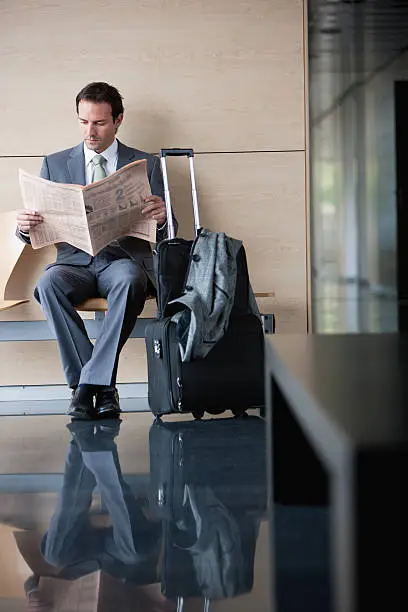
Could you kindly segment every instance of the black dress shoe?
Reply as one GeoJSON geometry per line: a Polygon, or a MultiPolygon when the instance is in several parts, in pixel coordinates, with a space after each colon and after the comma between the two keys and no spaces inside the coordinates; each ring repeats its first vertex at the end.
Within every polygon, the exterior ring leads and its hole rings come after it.
{"type": "Polygon", "coordinates": [[[112,451],[116,448],[115,439],[119,434],[120,431],[121,419],[108,419],[97,422],[88,420],[74,420],[66,426],[71,433],[73,439],[82,452],[112,451]]]}
{"type": "Polygon", "coordinates": [[[97,418],[97,412],[94,406],[94,391],[87,386],[78,386],[73,392],[68,414],[70,416],[74,419],[87,420],[93,420],[97,418]]]}
{"type": "Polygon", "coordinates": [[[118,392],[116,388],[111,386],[106,386],[100,388],[97,392],[96,397],[95,408],[99,419],[100,418],[119,418],[120,412],[119,397],[118,392]]]}

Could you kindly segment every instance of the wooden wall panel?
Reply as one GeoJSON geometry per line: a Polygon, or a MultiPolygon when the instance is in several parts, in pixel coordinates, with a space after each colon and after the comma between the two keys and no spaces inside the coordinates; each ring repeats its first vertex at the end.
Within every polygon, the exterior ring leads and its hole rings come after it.
{"type": "MultiPolygon", "coordinates": [[[[275,292],[275,298],[262,299],[260,306],[264,312],[277,312],[280,331],[300,332],[306,330],[306,292],[305,173],[305,156],[303,152],[289,153],[278,153],[197,155],[195,162],[202,225],[216,231],[223,231],[244,241],[247,251],[252,282],[255,291],[275,292]]],[[[188,167],[184,159],[169,159],[170,186],[176,215],[180,222],[179,235],[190,238],[193,234],[193,222],[188,167]]],[[[29,297],[45,264],[54,259],[54,249],[51,247],[37,251],[26,249],[18,265],[16,277],[18,282],[10,285],[10,298],[29,297]],[[19,288],[26,285],[26,292],[19,288]]],[[[41,308],[33,301],[2,314],[2,320],[43,319],[41,308]]],[[[156,309],[150,301],[143,315],[148,317],[156,309]]]]}
{"type": "MultiPolygon", "coordinates": [[[[222,231],[243,241],[246,247],[252,284],[255,291],[275,291],[275,298],[260,299],[260,307],[265,312],[276,312],[279,332],[304,332],[306,328],[306,268],[305,195],[305,152],[199,155],[195,157],[198,197],[200,202],[201,224],[215,231],[222,231]]],[[[188,171],[182,159],[170,159],[169,164],[169,176],[174,195],[173,201],[177,217],[181,219],[179,235],[191,237],[193,226],[188,171]]]]}
{"type": "Polygon", "coordinates": [[[0,157],[0,212],[19,209],[23,207],[19,184],[19,177],[18,173],[19,167],[32,174],[39,174],[43,157],[9,157],[11,158],[0,157]]]}
{"type": "MultiPolygon", "coordinates": [[[[60,362],[59,352],[55,341],[22,341],[18,342],[0,342],[0,362],[2,366],[0,370],[0,386],[21,385],[65,384],[65,379],[60,362]]],[[[144,339],[137,338],[128,340],[121,354],[118,376],[118,383],[147,382],[147,369],[145,355],[144,339]]]]}
{"type": "MultiPolygon", "coordinates": [[[[3,0],[0,4],[0,51],[2,138],[0,144],[0,211],[19,208],[21,204],[18,182],[18,167],[37,174],[44,154],[75,145],[80,139],[74,106],[75,95],[84,84],[93,80],[106,80],[118,86],[124,96],[125,120],[118,137],[126,143],[154,153],[164,146],[194,146],[196,153],[197,182],[203,225],[243,239],[246,247],[254,290],[274,292],[275,298],[260,299],[260,310],[277,314],[278,333],[306,331],[307,297],[305,171],[304,1],[300,0],[208,0],[204,3],[187,0],[118,0],[114,3],[98,1],[3,0]]],[[[34,384],[64,382],[55,343],[0,344],[0,360],[11,365],[0,374],[0,384],[34,384]],[[13,361],[20,365],[18,377],[11,366],[13,361]]],[[[170,160],[169,173],[176,213],[180,223],[179,236],[191,236],[192,220],[187,166],[179,160],[170,160]]],[[[15,280],[8,289],[30,296],[42,268],[54,256],[53,249],[23,253],[15,280]]],[[[133,340],[125,347],[120,368],[120,382],[146,381],[146,367],[143,340],[133,340]]],[[[40,307],[33,301],[1,314],[3,320],[43,319],[40,307]]],[[[143,315],[152,316],[155,305],[150,301],[143,315]]]]}
{"type": "Polygon", "coordinates": [[[2,137],[0,143],[0,155],[40,155],[76,144],[77,137],[74,101],[76,93],[90,80],[108,80],[123,92],[128,116],[121,133],[124,141],[155,152],[162,146],[192,146],[201,151],[280,150],[302,149],[304,145],[303,96],[303,0],[208,0],[201,2],[186,0],[119,0],[113,3],[99,1],[2,0],[0,4],[0,51],[2,137]]]}
{"type": "MultiPolygon", "coordinates": [[[[260,299],[259,304],[262,312],[275,312],[278,333],[306,332],[307,305],[306,300],[306,248],[305,217],[305,153],[278,153],[197,155],[195,161],[202,225],[213,230],[222,231],[242,240],[246,247],[252,285],[255,291],[273,291],[276,297],[260,299]]],[[[0,379],[0,384],[56,384],[64,381],[55,344],[51,342],[38,343],[17,343],[12,346],[0,343],[0,352],[13,352],[14,360],[27,366],[21,368],[17,376],[15,367],[5,368],[0,379]]],[[[184,159],[170,159],[169,172],[176,216],[180,219],[180,236],[192,237],[192,218],[188,171],[184,159]]],[[[147,380],[144,341],[131,340],[124,350],[120,368],[120,382],[141,381],[147,380]]],[[[27,275],[27,285],[33,287],[37,276],[52,254],[45,250],[33,251],[26,249],[19,263],[22,272],[27,275]]],[[[41,310],[34,301],[2,314],[4,320],[43,319],[41,310]]],[[[154,303],[150,302],[144,314],[150,317],[154,310],[154,303]]]]}

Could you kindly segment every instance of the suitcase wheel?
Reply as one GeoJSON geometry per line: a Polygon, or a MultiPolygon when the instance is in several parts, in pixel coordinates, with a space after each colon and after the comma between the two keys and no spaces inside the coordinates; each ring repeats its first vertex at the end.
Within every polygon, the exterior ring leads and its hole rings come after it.
{"type": "Polygon", "coordinates": [[[204,415],[204,411],[202,410],[195,410],[197,411],[192,411],[192,414],[195,420],[200,420],[202,419],[204,415]]]}

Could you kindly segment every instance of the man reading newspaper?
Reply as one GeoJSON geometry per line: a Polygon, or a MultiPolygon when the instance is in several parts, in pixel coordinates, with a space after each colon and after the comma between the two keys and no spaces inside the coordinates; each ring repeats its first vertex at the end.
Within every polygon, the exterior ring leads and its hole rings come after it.
{"type": "Polygon", "coordinates": [[[144,212],[147,198],[152,195],[147,174],[147,160],[143,159],[129,163],[109,176],[85,186],[79,185],[57,183],[28,173],[20,169],[20,185],[25,209],[41,211],[42,222],[30,230],[30,245],[35,249],[51,244],[66,243],[93,256],[97,255],[102,249],[115,240],[124,236],[132,236],[156,243],[156,232],[157,224],[155,220],[147,218],[144,212]]]}
{"type": "MultiPolygon", "coordinates": [[[[68,413],[74,418],[87,419],[119,417],[120,409],[116,381],[119,355],[135,324],[137,317],[143,309],[146,297],[154,284],[153,264],[150,242],[134,236],[125,236],[111,242],[94,256],[66,242],[58,242],[56,263],[49,265],[39,280],[34,293],[56,335],[66,379],[73,392],[68,413]],[[82,320],[74,307],[91,297],[107,297],[108,309],[100,335],[93,346],[88,337],[82,320]]],[[[124,113],[122,97],[116,88],[106,83],[96,82],[85,86],[76,96],[76,106],[83,142],[75,147],[46,156],[41,169],[41,177],[57,183],[84,185],[99,181],[134,161],[146,159],[146,169],[152,195],[145,197],[144,218],[157,222],[156,242],[166,237],[166,215],[162,177],[158,158],[123,144],[117,140],[116,134],[122,122],[124,113]]],[[[17,235],[30,244],[30,232],[43,221],[40,211],[26,211],[17,215],[17,235]]]]}

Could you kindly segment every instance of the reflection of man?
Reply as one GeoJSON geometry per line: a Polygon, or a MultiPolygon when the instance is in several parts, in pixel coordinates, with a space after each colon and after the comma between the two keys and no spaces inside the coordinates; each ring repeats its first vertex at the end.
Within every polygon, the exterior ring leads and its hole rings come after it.
{"type": "Polygon", "coordinates": [[[117,609],[129,609],[137,603],[146,612],[170,612],[174,610],[174,604],[161,595],[158,570],[161,547],[161,524],[148,519],[144,510],[145,500],[142,494],[137,498],[122,477],[117,449],[114,439],[119,432],[120,422],[106,421],[100,424],[76,422],[68,426],[73,436],[66,462],[63,485],[57,507],[41,546],[45,561],[55,571],[47,573],[47,577],[32,576],[26,583],[27,598],[34,607],[41,604],[40,610],[60,609],[57,604],[63,605],[68,593],[80,582],[90,588],[96,583],[96,596],[104,609],[110,607],[109,603],[115,602],[117,609]],[[104,510],[98,512],[92,502],[95,489],[99,491],[104,510]],[[46,607],[51,601],[52,607],[46,607]]]}
{"type": "Polygon", "coordinates": [[[124,578],[128,577],[140,582],[156,582],[157,560],[160,548],[161,530],[160,524],[149,522],[129,486],[122,477],[117,449],[114,438],[119,432],[120,421],[106,422],[105,424],[73,423],[68,426],[73,436],[66,462],[63,486],[57,508],[51,521],[44,543],[44,557],[48,563],[65,568],[64,573],[71,576],[101,569],[124,578]],[[102,503],[109,515],[110,527],[106,529],[94,528],[92,522],[95,517],[90,514],[94,490],[98,488],[102,503]]]}
{"type": "MultiPolygon", "coordinates": [[[[47,318],[55,331],[67,381],[73,392],[69,414],[81,419],[117,416],[120,410],[117,391],[115,387],[119,355],[143,308],[148,291],[154,281],[151,249],[148,242],[128,236],[111,243],[94,257],[66,243],[59,243],[56,263],[48,267],[35,288],[35,297],[41,304],[47,318]],[[74,307],[89,298],[97,296],[107,297],[108,309],[100,335],[93,346],[88,337],[82,321],[74,307]]],[[[122,98],[116,88],[105,83],[90,83],[77,94],[76,105],[83,141],[80,145],[45,157],[41,172],[42,177],[55,182],[80,184],[84,185],[103,178],[131,162],[146,158],[148,177],[153,195],[146,199],[145,218],[157,221],[157,242],[166,236],[166,218],[159,158],[121,144],[115,137],[123,118],[122,98]]],[[[33,211],[19,213],[17,220],[19,237],[29,243],[29,231],[43,221],[41,215],[33,211]]]]}

